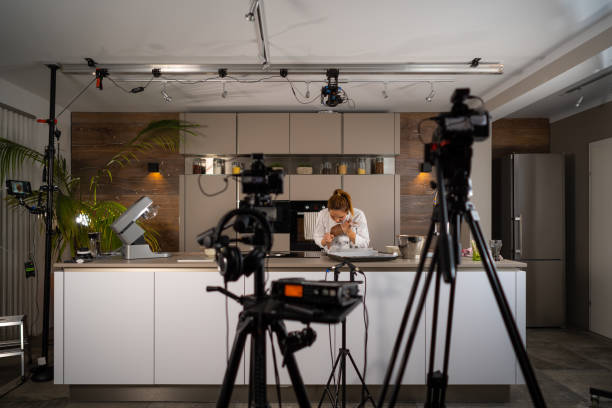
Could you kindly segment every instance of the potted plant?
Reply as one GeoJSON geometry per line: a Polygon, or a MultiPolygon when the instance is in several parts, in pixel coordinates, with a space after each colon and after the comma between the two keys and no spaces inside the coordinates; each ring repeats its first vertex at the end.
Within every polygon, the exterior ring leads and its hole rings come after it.
{"type": "MultiPolygon", "coordinates": [[[[127,209],[122,204],[109,200],[97,200],[97,192],[101,181],[106,178],[112,182],[112,170],[118,167],[123,167],[138,159],[139,155],[156,148],[160,148],[169,151],[178,151],[180,140],[180,130],[195,134],[191,129],[197,125],[177,120],[161,120],[150,123],[125,145],[124,149],[109,160],[89,181],[89,197],[83,198],[80,192],[80,179],[72,176],[68,170],[65,158],[59,157],[54,163],[54,183],[58,188],[54,195],[54,214],[53,223],[57,232],[53,237],[52,246],[56,259],[60,259],[65,250],[69,248],[72,256],[76,255],[76,249],[87,246],[88,232],[100,232],[101,251],[110,251],[120,246],[121,242],[111,228],[112,223],[127,209]],[[176,132],[166,132],[162,130],[176,130],[176,132]]],[[[4,138],[0,138],[0,181],[3,185],[5,180],[27,162],[43,167],[45,161],[44,154],[28,147],[4,138]]],[[[145,222],[140,225],[146,230],[145,238],[154,251],[159,250],[158,233],[145,222]]],[[[36,205],[40,191],[34,191],[25,200],[28,205],[36,205]]],[[[8,196],[10,208],[16,209],[20,204],[16,197],[8,196]]]]}

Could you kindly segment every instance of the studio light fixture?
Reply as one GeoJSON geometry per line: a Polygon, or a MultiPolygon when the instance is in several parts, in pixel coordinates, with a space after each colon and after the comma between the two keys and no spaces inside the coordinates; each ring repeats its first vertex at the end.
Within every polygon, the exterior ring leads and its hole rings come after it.
{"type": "Polygon", "coordinates": [[[253,22],[255,19],[255,15],[256,9],[258,5],[258,0],[251,0],[250,6],[249,9],[245,15],[245,19],[250,22],[253,22]]]}
{"type": "Polygon", "coordinates": [[[225,80],[222,84],[222,90],[221,97],[223,98],[227,98],[228,94],[228,93],[226,89],[226,84],[225,80]]]}
{"type": "Polygon", "coordinates": [[[384,82],[383,86],[382,95],[384,99],[388,99],[389,97],[387,90],[387,82],[384,82]]]}
{"type": "Polygon", "coordinates": [[[584,96],[580,96],[575,105],[576,108],[579,108],[581,105],[584,99],[584,96]]]}
{"type": "Polygon", "coordinates": [[[162,82],[161,94],[163,98],[164,101],[168,103],[172,102],[172,97],[167,93],[166,88],[166,82],[162,82]]]}
{"type": "Polygon", "coordinates": [[[428,103],[432,102],[435,95],[435,91],[434,84],[433,82],[429,82],[430,86],[430,92],[428,95],[425,99],[428,103]]]}

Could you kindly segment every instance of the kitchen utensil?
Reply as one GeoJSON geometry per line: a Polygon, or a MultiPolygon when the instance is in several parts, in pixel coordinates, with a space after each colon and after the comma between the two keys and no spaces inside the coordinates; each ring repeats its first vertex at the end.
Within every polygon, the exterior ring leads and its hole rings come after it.
{"type": "Polygon", "coordinates": [[[415,259],[421,252],[424,241],[424,236],[414,236],[402,234],[398,236],[399,240],[399,249],[403,259],[415,259]]]}

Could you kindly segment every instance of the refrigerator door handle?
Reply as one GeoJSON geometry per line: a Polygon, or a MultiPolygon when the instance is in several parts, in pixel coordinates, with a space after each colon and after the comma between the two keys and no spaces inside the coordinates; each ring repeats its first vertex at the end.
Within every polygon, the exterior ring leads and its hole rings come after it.
{"type": "Polygon", "coordinates": [[[519,217],[513,217],[513,221],[518,222],[519,224],[519,230],[518,245],[514,252],[518,255],[522,255],[523,226],[522,219],[522,215],[517,216],[519,217]]]}

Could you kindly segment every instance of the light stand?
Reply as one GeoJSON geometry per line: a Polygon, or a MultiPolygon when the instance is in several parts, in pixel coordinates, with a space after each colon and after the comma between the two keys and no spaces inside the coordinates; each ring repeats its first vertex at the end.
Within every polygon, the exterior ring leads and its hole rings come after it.
{"type": "Polygon", "coordinates": [[[52,249],[53,221],[53,199],[56,188],[54,184],[55,130],[56,119],[55,114],[56,79],[57,65],[48,65],[51,72],[50,87],[50,101],[49,118],[45,120],[39,120],[39,122],[47,123],[49,128],[48,144],[46,152],[46,165],[47,169],[46,180],[46,185],[40,187],[46,192],[47,196],[45,215],[45,264],[44,287],[43,314],[42,349],[41,357],[45,362],[34,369],[31,379],[37,382],[51,381],[53,378],[53,367],[49,364],[48,347],[49,340],[50,310],[50,285],[52,249]]]}
{"type": "MultiPolygon", "coordinates": [[[[329,377],[318,405],[318,408],[321,408],[325,396],[328,395],[333,407],[337,408],[338,404],[337,391],[334,399],[330,389],[330,384],[336,373],[336,370],[340,364],[341,394],[341,408],[346,408],[346,358],[348,357],[362,385],[362,399],[358,407],[363,406],[369,400],[375,408],[377,407],[372,396],[359,369],[346,345],[346,318],[341,321],[342,339],[342,343],[337,357],[334,363],[329,377]]],[[[334,273],[334,281],[339,282],[340,268],[345,265],[349,266],[350,270],[350,281],[355,283],[355,275],[361,270],[350,262],[343,262],[330,268],[334,273]]]]}

